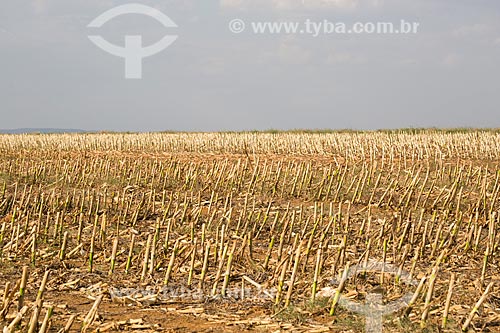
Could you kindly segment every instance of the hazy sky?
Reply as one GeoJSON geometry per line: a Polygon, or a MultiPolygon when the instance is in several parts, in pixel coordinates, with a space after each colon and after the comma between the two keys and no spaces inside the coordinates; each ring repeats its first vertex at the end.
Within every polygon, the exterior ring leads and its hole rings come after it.
{"type": "Polygon", "coordinates": [[[166,28],[154,19],[144,15],[124,15],[113,19],[100,28],[86,27],[92,20],[107,10],[128,2],[105,0],[0,0],[0,128],[39,127],[77,128],[90,130],[145,131],[172,130],[222,130],[316,128],[342,128],[371,129],[405,127],[500,127],[500,0],[192,0],[132,1],[157,8],[173,20],[179,28],[166,28]],[[303,22],[308,19],[317,22],[373,22],[388,21],[399,25],[400,20],[420,22],[419,33],[410,35],[326,34],[315,37],[308,34],[253,34],[250,22],[303,22]],[[123,46],[125,35],[143,35],[144,45],[152,45],[166,35],[178,35],[176,42],[160,53],[143,60],[143,80],[124,79],[124,59],[110,55],[97,47],[88,39],[87,35],[101,35],[111,43],[123,46]],[[243,19],[248,29],[240,34],[231,33],[227,25],[235,18],[243,19]]]}

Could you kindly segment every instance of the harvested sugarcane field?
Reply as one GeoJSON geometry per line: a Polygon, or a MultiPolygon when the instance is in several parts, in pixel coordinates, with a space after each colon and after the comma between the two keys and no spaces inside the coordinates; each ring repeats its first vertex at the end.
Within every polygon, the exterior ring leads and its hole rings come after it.
{"type": "Polygon", "coordinates": [[[284,332],[500,332],[500,133],[493,131],[423,131],[325,132],[92,134],[46,134],[0,135],[0,289],[2,293],[0,315],[3,332],[107,332],[130,331],[153,332],[284,332]]]}

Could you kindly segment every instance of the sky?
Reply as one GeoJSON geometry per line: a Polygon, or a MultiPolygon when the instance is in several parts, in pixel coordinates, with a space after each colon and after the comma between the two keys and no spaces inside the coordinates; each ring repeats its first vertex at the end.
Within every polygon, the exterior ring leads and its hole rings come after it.
{"type": "Polygon", "coordinates": [[[100,131],[207,131],[289,129],[357,129],[363,130],[415,127],[500,127],[500,0],[196,0],[132,1],[153,8],[151,12],[162,12],[178,26],[164,26],[157,18],[142,14],[119,15],[99,27],[88,27],[91,22],[106,11],[129,2],[109,0],[1,0],[0,5],[0,128],[72,128],[100,131]],[[88,38],[97,34],[115,46],[124,47],[126,35],[142,36],[142,46],[153,45],[166,36],[177,36],[176,40],[161,52],[142,59],[142,79],[125,79],[125,59],[105,52],[88,38]],[[418,32],[410,34],[380,34],[304,33],[305,22],[351,27],[357,22],[367,23],[390,22],[399,27],[401,20],[418,23],[418,32]],[[299,24],[301,32],[258,33],[252,29],[258,22],[274,24],[299,24]],[[236,19],[245,24],[244,32],[234,33],[230,28],[236,19]]]}

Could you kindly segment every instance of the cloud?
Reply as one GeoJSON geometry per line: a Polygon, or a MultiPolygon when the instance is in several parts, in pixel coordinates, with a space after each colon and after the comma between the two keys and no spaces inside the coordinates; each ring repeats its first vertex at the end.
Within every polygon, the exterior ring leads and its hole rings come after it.
{"type": "Polygon", "coordinates": [[[288,65],[303,65],[311,62],[312,55],[311,51],[307,48],[301,45],[299,41],[295,37],[290,35],[283,38],[277,45],[273,46],[273,48],[262,53],[259,60],[261,64],[262,63],[267,64],[272,63],[276,63],[288,65]]]}
{"type": "Polygon", "coordinates": [[[284,62],[288,64],[292,64],[296,65],[305,64],[309,62],[311,57],[311,52],[307,49],[298,44],[293,37],[288,37],[283,39],[280,44],[277,52],[277,56],[284,62]]]}
{"type": "Polygon", "coordinates": [[[487,24],[481,23],[476,24],[463,26],[459,28],[452,31],[452,36],[462,41],[478,42],[487,45],[500,45],[500,39],[498,36],[498,30],[500,27],[500,25],[491,23],[487,24]]]}
{"type": "Polygon", "coordinates": [[[406,58],[399,61],[398,64],[405,66],[414,66],[419,64],[421,62],[418,59],[414,58],[406,58]]]}
{"type": "Polygon", "coordinates": [[[11,42],[16,41],[15,35],[9,30],[6,28],[0,26],[0,41],[3,42],[11,42]]]}
{"type": "Polygon", "coordinates": [[[244,0],[220,0],[220,6],[224,8],[240,8],[244,6],[244,0]]]}
{"type": "Polygon", "coordinates": [[[449,68],[458,66],[461,62],[462,61],[462,57],[459,55],[454,53],[446,55],[442,61],[442,64],[447,67],[449,67],[449,68]]]}
{"type": "Polygon", "coordinates": [[[36,0],[32,2],[33,7],[36,13],[39,14],[46,13],[46,12],[48,8],[48,4],[47,0],[36,0]]]}
{"type": "Polygon", "coordinates": [[[463,26],[454,30],[453,35],[457,37],[466,37],[470,36],[481,35],[486,33],[490,31],[492,29],[486,24],[479,23],[473,25],[463,26]]]}
{"type": "Polygon", "coordinates": [[[278,10],[305,9],[326,9],[330,8],[345,9],[354,9],[363,6],[380,6],[385,0],[220,0],[220,4],[222,8],[240,9],[257,8],[270,8],[278,10]]]}
{"type": "Polygon", "coordinates": [[[218,75],[224,72],[225,64],[225,62],[223,58],[212,58],[203,62],[200,67],[200,72],[204,75],[209,76],[213,76],[218,75]]]}
{"type": "Polygon", "coordinates": [[[333,50],[328,55],[326,59],[326,64],[330,65],[345,64],[360,64],[366,61],[363,57],[357,56],[347,52],[340,52],[333,50]]]}

